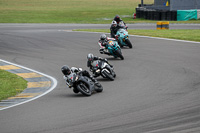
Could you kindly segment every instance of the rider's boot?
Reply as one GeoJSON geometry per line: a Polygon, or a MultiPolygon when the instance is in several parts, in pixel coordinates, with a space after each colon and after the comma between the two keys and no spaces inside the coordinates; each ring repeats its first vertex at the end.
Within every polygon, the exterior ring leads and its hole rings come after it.
{"type": "Polygon", "coordinates": [[[95,85],[100,86],[98,81],[93,77],[92,76],[90,77],[91,79],[95,84],[95,85]]]}
{"type": "Polygon", "coordinates": [[[106,54],[110,56],[111,54],[112,56],[112,54],[108,52],[104,52],[104,54],[106,54]]]}

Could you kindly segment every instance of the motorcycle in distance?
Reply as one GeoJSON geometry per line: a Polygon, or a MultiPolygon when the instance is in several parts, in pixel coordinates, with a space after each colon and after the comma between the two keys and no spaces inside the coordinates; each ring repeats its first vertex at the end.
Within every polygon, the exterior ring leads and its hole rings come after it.
{"type": "MultiPolygon", "coordinates": [[[[69,76],[71,81],[73,82],[73,86],[75,91],[73,91],[77,93],[79,92],[86,96],[91,96],[93,92],[102,92],[103,90],[103,88],[101,84],[99,82],[98,85],[93,82],[89,77],[80,75],[75,73],[71,73],[69,76]]],[[[70,85],[66,82],[68,86],[70,85]]],[[[65,77],[64,78],[65,80],[65,77]]]]}
{"type": "MultiPolygon", "coordinates": [[[[113,40],[109,40],[108,45],[106,46],[109,52],[113,57],[114,55],[114,59],[115,58],[119,57],[121,60],[124,60],[124,58],[122,54],[121,49],[117,41],[113,40]]],[[[102,43],[98,43],[100,47],[102,47],[101,44],[102,43]]]]}
{"type": "Polygon", "coordinates": [[[125,28],[120,28],[117,32],[115,36],[115,37],[118,41],[120,46],[122,47],[125,46],[129,46],[127,47],[132,48],[132,43],[130,42],[128,33],[126,25],[125,27],[124,24],[119,25],[122,27],[123,27],[125,28]]]}
{"type": "Polygon", "coordinates": [[[100,60],[95,60],[95,62],[94,60],[92,64],[93,68],[92,66],[92,71],[95,76],[95,77],[102,76],[103,78],[107,78],[112,81],[113,81],[116,76],[115,71],[114,73],[114,68],[110,66],[107,62],[100,60]]]}

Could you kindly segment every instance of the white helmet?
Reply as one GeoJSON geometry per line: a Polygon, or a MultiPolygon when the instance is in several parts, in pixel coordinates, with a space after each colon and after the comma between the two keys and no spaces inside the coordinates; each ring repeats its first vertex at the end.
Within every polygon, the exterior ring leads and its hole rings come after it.
{"type": "Polygon", "coordinates": [[[114,19],[111,24],[112,24],[113,27],[116,27],[117,25],[117,23],[114,19]]]}
{"type": "Polygon", "coordinates": [[[75,71],[75,73],[79,71],[78,68],[74,67],[71,67],[71,71],[74,73],[75,71]]]}

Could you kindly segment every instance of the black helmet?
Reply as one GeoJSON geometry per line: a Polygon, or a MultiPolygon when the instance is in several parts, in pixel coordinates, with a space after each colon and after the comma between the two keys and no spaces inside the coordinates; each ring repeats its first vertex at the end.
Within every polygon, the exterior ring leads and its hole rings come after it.
{"type": "Polygon", "coordinates": [[[70,75],[71,74],[71,70],[70,70],[69,66],[65,65],[61,68],[62,73],[65,75],[70,75]]]}
{"type": "Polygon", "coordinates": [[[116,15],[114,18],[114,19],[118,24],[120,21],[121,20],[119,15],[116,15]]]}
{"type": "Polygon", "coordinates": [[[101,41],[105,41],[107,37],[106,36],[105,34],[101,34],[100,39],[101,41]]]}
{"type": "Polygon", "coordinates": [[[95,56],[91,53],[90,52],[87,56],[87,58],[89,61],[93,61],[94,57],[95,56]]]}

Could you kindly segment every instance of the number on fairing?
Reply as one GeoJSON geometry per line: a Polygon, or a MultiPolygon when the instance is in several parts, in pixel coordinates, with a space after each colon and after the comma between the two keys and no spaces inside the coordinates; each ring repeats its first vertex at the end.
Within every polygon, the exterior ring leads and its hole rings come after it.
{"type": "Polygon", "coordinates": [[[108,43],[112,46],[115,44],[113,43],[115,42],[111,41],[108,43]]]}

